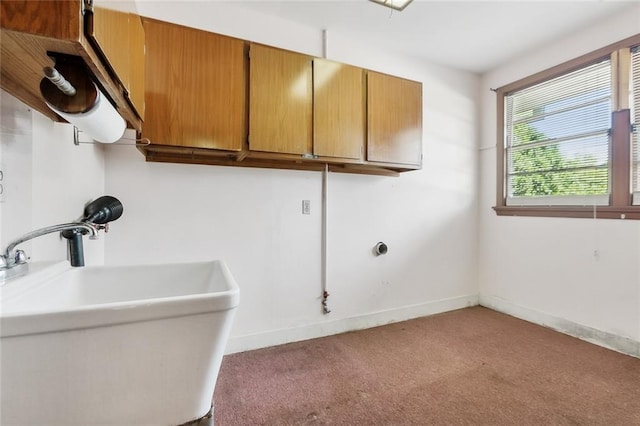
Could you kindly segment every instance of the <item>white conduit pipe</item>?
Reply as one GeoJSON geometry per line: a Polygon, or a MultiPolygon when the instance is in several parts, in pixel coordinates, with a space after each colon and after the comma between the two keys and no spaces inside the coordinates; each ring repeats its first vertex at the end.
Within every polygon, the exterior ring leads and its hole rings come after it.
{"type": "Polygon", "coordinates": [[[327,290],[328,254],[327,246],[328,240],[328,199],[327,195],[328,191],[328,164],[325,164],[325,167],[323,171],[322,188],[322,230],[321,245],[322,243],[321,252],[321,264],[322,300],[322,304],[323,314],[329,314],[331,311],[327,305],[327,301],[329,294],[327,290]]]}
{"type": "Polygon", "coordinates": [[[328,53],[328,31],[325,29],[323,29],[322,32],[322,41],[323,45],[322,54],[324,59],[327,59],[328,53]]]}
{"type": "MultiPolygon", "coordinates": [[[[328,168],[328,164],[325,164],[322,177],[322,203],[321,258],[321,275],[322,297],[322,310],[323,314],[329,314],[331,311],[328,306],[327,300],[329,296],[327,288],[328,262],[328,206],[328,176],[329,172],[328,168]]],[[[328,51],[328,33],[326,29],[322,29],[322,41],[323,45],[322,52],[323,58],[326,59],[328,51]]]]}

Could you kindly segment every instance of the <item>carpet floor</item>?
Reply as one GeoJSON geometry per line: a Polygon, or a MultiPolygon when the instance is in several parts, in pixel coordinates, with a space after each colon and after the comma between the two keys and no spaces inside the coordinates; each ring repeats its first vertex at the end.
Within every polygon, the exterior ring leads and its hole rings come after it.
{"type": "Polygon", "coordinates": [[[482,307],[474,307],[365,330],[225,356],[223,361],[214,396],[216,426],[247,425],[617,425],[640,425],[640,359],[624,355],[482,307]]]}

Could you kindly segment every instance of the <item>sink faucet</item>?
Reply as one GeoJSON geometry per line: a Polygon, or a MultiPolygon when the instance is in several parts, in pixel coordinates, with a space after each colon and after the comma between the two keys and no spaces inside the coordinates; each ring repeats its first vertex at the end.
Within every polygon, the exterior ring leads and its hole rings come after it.
{"type": "Polygon", "coordinates": [[[29,240],[51,233],[66,231],[76,231],[83,234],[88,233],[91,239],[96,239],[98,234],[98,225],[88,222],[75,222],[55,225],[39,229],[25,234],[10,242],[1,256],[0,254],[0,271],[7,270],[26,263],[27,257],[24,251],[15,249],[18,245],[29,240]]]}
{"type": "Polygon", "coordinates": [[[27,256],[23,250],[15,250],[16,246],[24,242],[50,233],[61,232],[62,236],[68,240],[68,253],[71,266],[76,267],[84,266],[84,258],[82,237],[88,233],[91,239],[96,239],[100,229],[107,232],[109,222],[116,220],[122,215],[123,211],[122,203],[117,198],[106,195],[98,198],[86,205],[81,219],[75,222],[60,224],[39,229],[25,234],[9,243],[4,252],[0,254],[0,281],[13,276],[24,274],[27,269],[27,256]]]}

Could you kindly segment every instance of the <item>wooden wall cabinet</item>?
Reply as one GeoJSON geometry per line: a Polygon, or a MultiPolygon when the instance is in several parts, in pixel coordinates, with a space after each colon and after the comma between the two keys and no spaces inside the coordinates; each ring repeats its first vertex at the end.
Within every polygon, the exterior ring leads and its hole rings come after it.
{"type": "Polygon", "coordinates": [[[422,105],[421,84],[343,64],[302,54],[151,19],[143,18],[146,43],[145,71],[146,115],[142,135],[151,140],[151,145],[142,149],[148,161],[192,163],[250,167],[322,170],[327,164],[330,170],[340,172],[392,175],[421,168],[421,133],[422,105]]]}
{"type": "Polygon", "coordinates": [[[247,136],[247,72],[248,62],[246,41],[156,20],[143,18],[146,42],[145,86],[146,118],[142,133],[152,144],[234,151],[240,151],[245,147],[247,136]]]}
{"type": "Polygon", "coordinates": [[[422,156],[422,87],[421,83],[371,71],[367,75],[368,105],[368,127],[367,160],[373,162],[389,163],[421,166],[422,156]]]}
{"type": "Polygon", "coordinates": [[[62,120],[45,105],[39,88],[44,66],[55,66],[55,58],[69,55],[80,58],[101,89],[110,99],[129,125],[151,141],[151,145],[141,148],[148,161],[161,161],[312,170],[322,170],[326,163],[332,171],[375,174],[392,174],[421,168],[422,88],[419,83],[351,66],[182,26],[97,7],[87,0],[2,0],[0,12],[1,79],[2,88],[35,109],[55,120],[62,120]]]}
{"type": "Polygon", "coordinates": [[[251,43],[250,52],[250,71],[249,146],[250,150],[274,153],[309,155],[313,153],[312,136],[312,58],[302,54],[251,43]]]}
{"type": "MultiPolygon", "coordinates": [[[[141,130],[144,111],[139,102],[139,88],[143,78],[135,73],[141,73],[142,69],[131,64],[125,65],[117,60],[110,64],[109,52],[115,49],[105,47],[104,51],[98,46],[103,46],[102,41],[95,41],[84,29],[93,27],[92,21],[96,16],[100,21],[103,17],[101,8],[94,12],[84,1],[78,0],[59,1],[35,0],[3,0],[0,5],[1,84],[2,88],[35,109],[54,120],[62,120],[46,106],[39,90],[40,81],[44,76],[42,69],[46,66],[55,66],[55,61],[50,55],[69,55],[81,58],[103,91],[113,102],[116,108],[133,129],[141,130]]],[[[126,52],[125,57],[134,51],[143,52],[144,46],[143,36],[139,33],[133,38],[129,38],[130,30],[125,33],[114,32],[108,23],[109,28],[97,29],[99,39],[104,33],[114,37],[110,44],[126,52]]]]}
{"type": "Polygon", "coordinates": [[[313,110],[314,114],[313,125],[313,154],[318,156],[335,157],[362,160],[366,134],[366,107],[365,74],[364,69],[324,59],[315,58],[313,62],[313,110]]]}

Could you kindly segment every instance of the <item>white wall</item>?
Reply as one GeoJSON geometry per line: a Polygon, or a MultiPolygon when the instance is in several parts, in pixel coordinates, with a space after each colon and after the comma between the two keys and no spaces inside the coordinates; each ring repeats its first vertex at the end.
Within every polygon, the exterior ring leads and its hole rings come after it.
{"type": "MultiPolygon", "coordinates": [[[[477,303],[476,265],[477,253],[477,207],[476,202],[478,77],[361,45],[331,32],[329,58],[414,79],[423,82],[424,114],[424,170],[406,173],[398,178],[334,174],[329,175],[329,242],[328,277],[330,316],[321,314],[321,173],[317,172],[148,163],[133,149],[118,148],[106,150],[106,191],[122,200],[126,210],[106,241],[106,263],[113,264],[225,259],[241,288],[241,299],[228,351],[236,351],[314,337],[452,309],[477,303]],[[376,258],[371,252],[378,240],[389,244],[389,254],[376,258]],[[301,215],[301,200],[311,199],[311,216],[301,215]]],[[[196,7],[176,7],[174,2],[138,2],[140,14],[318,56],[322,53],[322,32],[234,6],[211,2],[198,2],[196,7]]]]}
{"type": "MultiPolygon", "coordinates": [[[[241,288],[242,298],[228,351],[236,351],[365,327],[455,308],[477,301],[478,283],[485,305],[632,353],[640,354],[640,223],[633,221],[497,217],[491,209],[495,202],[495,96],[489,90],[638,32],[640,5],[597,26],[534,52],[484,75],[481,82],[475,76],[382,51],[329,31],[329,58],[422,81],[424,104],[424,170],[407,173],[398,178],[333,174],[329,176],[329,317],[320,314],[320,245],[321,173],[312,172],[147,163],[135,149],[126,147],[72,146],[70,125],[54,123],[3,92],[0,152],[5,191],[0,208],[0,241],[4,247],[9,240],[32,229],[77,218],[86,202],[105,193],[121,198],[126,213],[100,241],[84,241],[88,264],[162,263],[219,258],[227,261],[241,288]],[[371,250],[377,241],[385,241],[391,248],[387,256],[373,257],[371,250]],[[301,199],[311,199],[312,215],[301,216],[301,199]]],[[[138,2],[141,14],[319,56],[323,51],[320,31],[227,5],[199,1],[198,7],[177,7],[171,2],[138,2]]],[[[23,245],[35,261],[64,259],[66,244],[54,235],[23,245]]]]}
{"type": "Polygon", "coordinates": [[[598,25],[594,26],[536,51],[529,51],[518,59],[484,75],[481,84],[482,119],[480,159],[480,217],[479,282],[482,304],[604,344],[625,352],[640,355],[640,221],[549,218],[499,217],[492,211],[496,197],[496,96],[488,89],[496,88],[625,38],[640,32],[640,5],[636,5],[598,25]]]}
{"type": "MultiPolygon", "coordinates": [[[[121,198],[126,211],[101,241],[84,241],[88,264],[110,264],[175,262],[219,258],[227,261],[241,288],[242,298],[228,351],[242,350],[375,325],[476,303],[479,282],[482,304],[640,355],[640,223],[633,221],[497,217],[491,209],[495,202],[495,96],[489,90],[638,32],[639,5],[597,26],[522,57],[485,75],[481,81],[472,75],[381,51],[329,31],[329,58],[422,81],[424,104],[424,168],[395,178],[333,174],[329,178],[329,317],[320,314],[320,213],[321,173],[313,172],[149,163],[131,147],[72,146],[70,125],[54,123],[2,92],[1,157],[5,192],[0,208],[0,241],[3,246],[12,238],[36,228],[77,218],[86,202],[105,193],[121,198]],[[373,257],[371,249],[381,239],[391,247],[387,256],[373,257]],[[301,199],[311,199],[312,215],[301,216],[301,199]]],[[[171,2],[138,2],[141,14],[315,55],[323,53],[320,31],[227,5],[199,1],[198,7],[173,7],[171,2]]],[[[55,260],[65,258],[65,242],[50,236],[23,245],[34,260],[55,260]]]]}
{"type": "MultiPolygon", "coordinates": [[[[4,247],[12,240],[27,232],[46,226],[73,221],[79,218],[86,203],[104,194],[104,162],[101,148],[92,145],[73,146],[72,127],[68,124],[55,123],[41,114],[33,110],[2,90],[0,95],[1,117],[0,163],[2,167],[4,192],[0,206],[0,246],[4,247]]],[[[56,233],[40,237],[20,245],[34,261],[63,260],[67,258],[67,243],[56,233]]],[[[104,237],[99,240],[84,239],[85,258],[86,264],[102,264],[104,253],[104,237]]]]}

